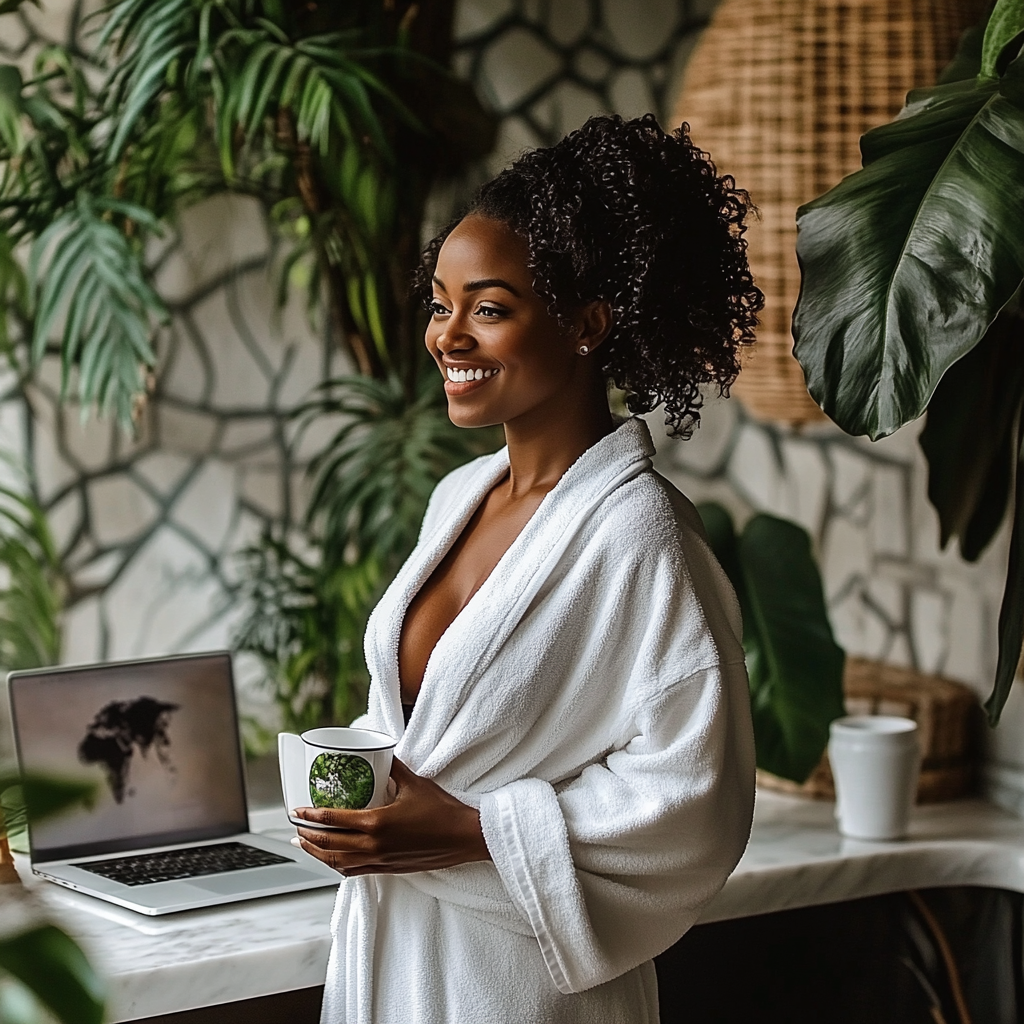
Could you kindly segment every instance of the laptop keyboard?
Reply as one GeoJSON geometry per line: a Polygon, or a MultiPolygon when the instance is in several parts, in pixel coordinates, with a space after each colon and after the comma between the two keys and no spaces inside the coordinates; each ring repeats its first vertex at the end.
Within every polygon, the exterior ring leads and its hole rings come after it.
{"type": "Polygon", "coordinates": [[[100,861],[74,864],[73,866],[129,886],[199,877],[264,866],[294,863],[289,858],[236,842],[231,842],[100,861]]]}

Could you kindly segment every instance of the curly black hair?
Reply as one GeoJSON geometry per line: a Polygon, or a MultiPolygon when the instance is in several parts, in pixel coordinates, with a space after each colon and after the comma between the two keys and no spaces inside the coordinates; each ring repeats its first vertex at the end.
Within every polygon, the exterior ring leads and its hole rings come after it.
{"type": "MultiPolygon", "coordinates": [[[[752,208],[747,192],[737,189],[731,176],[718,176],[713,162],[691,141],[687,123],[668,135],[651,114],[627,121],[616,115],[595,116],[554,146],[528,152],[480,188],[464,215],[477,214],[506,223],[527,242],[536,293],[548,302],[549,311],[566,327],[575,308],[598,299],[610,302],[614,323],[607,340],[594,354],[607,378],[626,393],[630,412],[647,412],[664,402],[667,427],[674,436],[688,437],[700,416],[702,386],[713,382],[724,395],[739,371],[739,347],[752,342],[764,296],[754,285],[747,260],[744,221],[752,208]]],[[[415,278],[415,288],[429,307],[430,285],[440,248],[458,219],[425,246],[415,278]]]]}

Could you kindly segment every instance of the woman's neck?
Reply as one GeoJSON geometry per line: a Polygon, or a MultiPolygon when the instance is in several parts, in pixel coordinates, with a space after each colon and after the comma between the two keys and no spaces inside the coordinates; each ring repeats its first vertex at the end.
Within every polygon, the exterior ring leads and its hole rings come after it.
{"type": "Polygon", "coordinates": [[[507,488],[507,496],[513,500],[533,493],[550,491],[573,463],[586,451],[615,428],[609,409],[604,381],[596,375],[573,395],[561,395],[558,402],[533,410],[530,415],[504,425],[510,465],[509,479],[503,486],[507,488]]]}

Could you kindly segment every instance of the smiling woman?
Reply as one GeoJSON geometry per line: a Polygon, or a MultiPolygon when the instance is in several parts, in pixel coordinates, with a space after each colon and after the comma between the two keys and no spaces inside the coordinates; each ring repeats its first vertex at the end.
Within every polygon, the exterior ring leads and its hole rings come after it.
{"type": "Polygon", "coordinates": [[[503,424],[508,447],[450,473],[431,497],[418,545],[372,615],[365,640],[372,680],[368,713],[354,724],[397,735],[393,802],[376,810],[302,809],[301,846],[347,876],[339,891],[323,1021],[425,1024],[490,1021],[653,1024],[659,1015],[652,959],[683,935],[735,866],[750,831],[754,775],[749,703],[736,600],[689,501],[651,469],[651,436],[640,418],[615,423],[606,397],[609,380],[627,391],[633,412],[663,404],[673,432],[684,435],[699,416],[702,385],[726,389],[736,374],[738,347],[751,339],[761,296],[750,280],[742,235],[748,200],[681,131],[666,135],[651,118],[596,118],[553,148],[529,153],[483,188],[469,212],[426,247],[418,283],[431,314],[424,341],[445,380],[450,418],[461,427],[503,424]]]}

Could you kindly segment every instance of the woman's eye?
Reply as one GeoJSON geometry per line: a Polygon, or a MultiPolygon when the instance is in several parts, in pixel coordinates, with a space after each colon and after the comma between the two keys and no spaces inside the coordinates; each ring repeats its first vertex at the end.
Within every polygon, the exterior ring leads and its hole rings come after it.
{"type": "Polygon", "coordinates": [[[438,301],[432,300],[429,306],[429,312],[433,315],[438,316],[450,314],[450,311],[438,301]]]}
{"type": "Polygon", "coordinates": [[[504,310],[498,307],[482,305],[483,306],[478,307],[477,314],[487,317],[499,317],[503,315],[504,310]]]}

